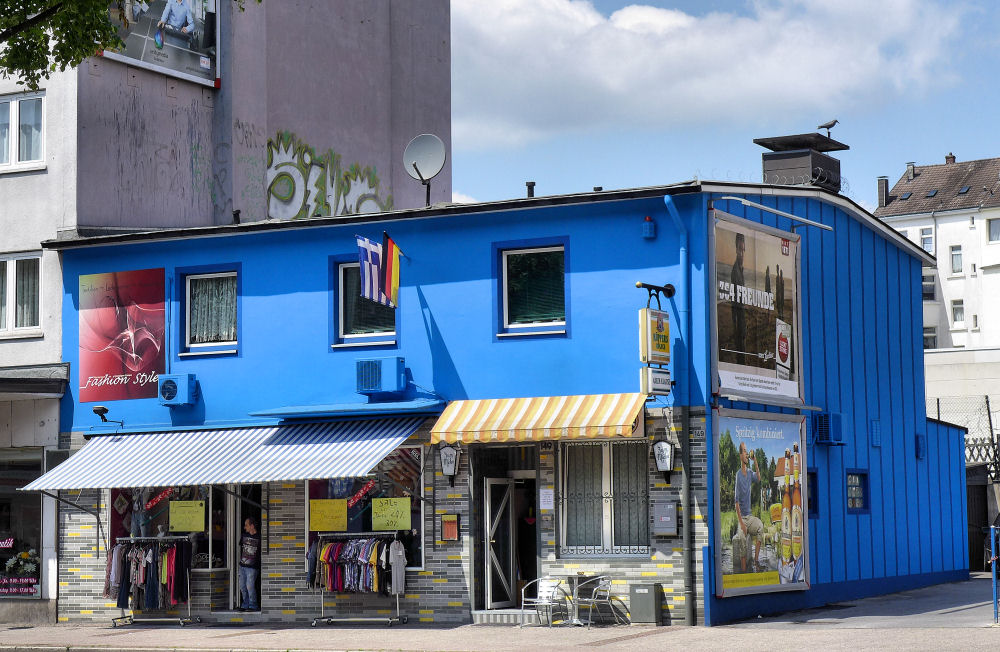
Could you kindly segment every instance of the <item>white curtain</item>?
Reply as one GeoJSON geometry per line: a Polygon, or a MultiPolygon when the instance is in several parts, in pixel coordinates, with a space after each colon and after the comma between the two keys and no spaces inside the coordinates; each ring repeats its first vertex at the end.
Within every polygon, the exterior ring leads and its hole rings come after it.
{"type": "Polygon", "coordinates": [[[190,344],[237,342],[237,275],[189,278],[190,295],[189,300],[190,327],[189,338],[190,344]]]}
{"type": "Polygon", "coordinates": [[[39,315],[39,267],[40,259],[36,258],[16,260],[15,289],[15,328],[36,327],[40,326],[39,315]]]}
{"type": "Polygon", "coordinates": [[[18,162],[41,160],[42,104],[41,98],[35,98],[19,101],[19,124],[20,136],[18,142],[18,162]]]}
{"type": "Polygon", "coordinates": [[[10,102],[0,102],[0,164],[5,164],[9,163],[10,141],[10,102]]]}

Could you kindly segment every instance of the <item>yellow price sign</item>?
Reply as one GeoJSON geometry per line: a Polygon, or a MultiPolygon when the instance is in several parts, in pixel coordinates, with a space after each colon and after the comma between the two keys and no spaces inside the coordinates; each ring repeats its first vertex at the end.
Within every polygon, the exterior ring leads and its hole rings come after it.
{"type": "Polygon", "coordinates": [[[372,524],[373,530],[381,531],[388,530],[407,530],[411,528],[411,500],[408,496],[400,498],[372,498],[372,524]]]}
{"type": "Polygon", "coordinates": [[[347,531],[347,499],[311,499],[309,507],[310,531],[327,531],[334,532],[347,531]]]}
{"type": "Polygon", "coordinates": [[[169,501],[169,532],[199,532],[205,530],[205,501],[169,501]]]}

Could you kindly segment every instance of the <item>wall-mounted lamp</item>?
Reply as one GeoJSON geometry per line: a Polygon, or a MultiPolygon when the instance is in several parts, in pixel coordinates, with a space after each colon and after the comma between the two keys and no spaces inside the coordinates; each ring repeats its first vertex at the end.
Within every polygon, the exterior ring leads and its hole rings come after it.
{"type": "Polygon", "coordinates": [[[670,482],[670,474],[673,468],[674,462],[674,447],[671,442],[664,440],[659,440],[653,444],[652,448],[657,470],[663,473],[664,479],[669,485],[670,482]]]}
{"type": "Polygon", "coordinates": [[[445,445],[439,447],[439,453],[443,474],[448,477],[450,486],[454,486],[455,479],[458,469],[461,451],[457,444],[455,446],[445,445]]]}
{"type": "Polygon", "coordinates": [[[93,407],[93,413],[99,417],[103,423],[116,423],[123,427],[123,421],[113,420],[107,419],[106,414],[110,411],[107,407],[98,405],[93,407]]]}

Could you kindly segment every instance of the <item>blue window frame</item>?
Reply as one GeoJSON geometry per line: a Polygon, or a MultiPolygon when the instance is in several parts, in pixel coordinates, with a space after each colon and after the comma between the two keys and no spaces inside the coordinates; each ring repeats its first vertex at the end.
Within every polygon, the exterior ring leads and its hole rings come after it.
{"type": "Polygon", "coordinates": [[[847,469],[846,473],[847,495],[847,513],[864,514],[869,513],[870,508],[869,481],[868,471],[861,469],[847,469]]]}
{"type": "Polygon", "coordinates": [[[331,257],[331,341],[332,348],[351,347],[394,347],[398,345],[398,310],[361,297],[360,292],[360,268],[357,253],[331,257]]]}
{"type": "Polygon", "coordinates": [[[556,238],[549,240],[541,240],[494,243],[498,337],[523,336],[565,336],[568,331],[569,297],[567,244],[565,238],[556,238]]]}
{"type": "Polygon", "coordinates": [[[179,316],[179,356],[216,355],[239,355],[242,312],[242,289],[240,264],[234,264],[177,269],[179,316]]]}

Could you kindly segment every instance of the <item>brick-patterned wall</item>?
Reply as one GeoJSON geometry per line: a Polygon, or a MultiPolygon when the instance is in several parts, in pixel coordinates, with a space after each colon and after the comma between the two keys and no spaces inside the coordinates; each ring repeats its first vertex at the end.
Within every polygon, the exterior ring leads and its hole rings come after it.
{"type": "MultiPolygon", "coordinates": [[[[119,616],[120,612],[115,606],[115,600],[102,597],[107,557],[105,547],[106,527],[99,532],[97,521],[93,515],[67,505],[61,502],[58,509],[58,622],[94,621],[119,616]]],[[[106,503],[108,492],[96,490],[81,491],[61,491],[60,497],[94,510],[100,509],[103,525],[106,521],[107,511],[106,503]]]]}
{"type": "MultiPolygon", "coordinates": [[[[648,467],[650,486],[650,523],[652,527],[653,503],[674,502],[678,504],[678,535],[669,537],[652,536],[649,557],[559,558],[556,547],[558,514],[553,510],[541,510],[541,557],[543,574],[564,575],[579,573],[590,575],[608,574],[613,576],[613,596],[628,605],[631,585],[653,583],[661,585],[663,591],[662,624],[684,623],[684,574],[681,529],[685,515],[680,504],[681,460],[678,451],[670,484],[665,483],[650,455],[648,467]]],[[[702,593],[702,547],[708,544],[707,515],[707,471],[705,429],[705,417],[692,415],[689,434],[691,446],[691,486],[694,505],[694,559],[696,566],[695,584],[698,624],[704,623],[704,597],[702,593]]],[[[540,487],[558,491],[557,457],[553,451],[542,451],[540,458],[540,487]]],[[[678,442],[682,432],[679,412],[672,416],[667,410],[664,416],[670,423],[670,438],[678,442]]],[[[652,436],[661,423],[647,420],[647,435],[652,436]]]]}

